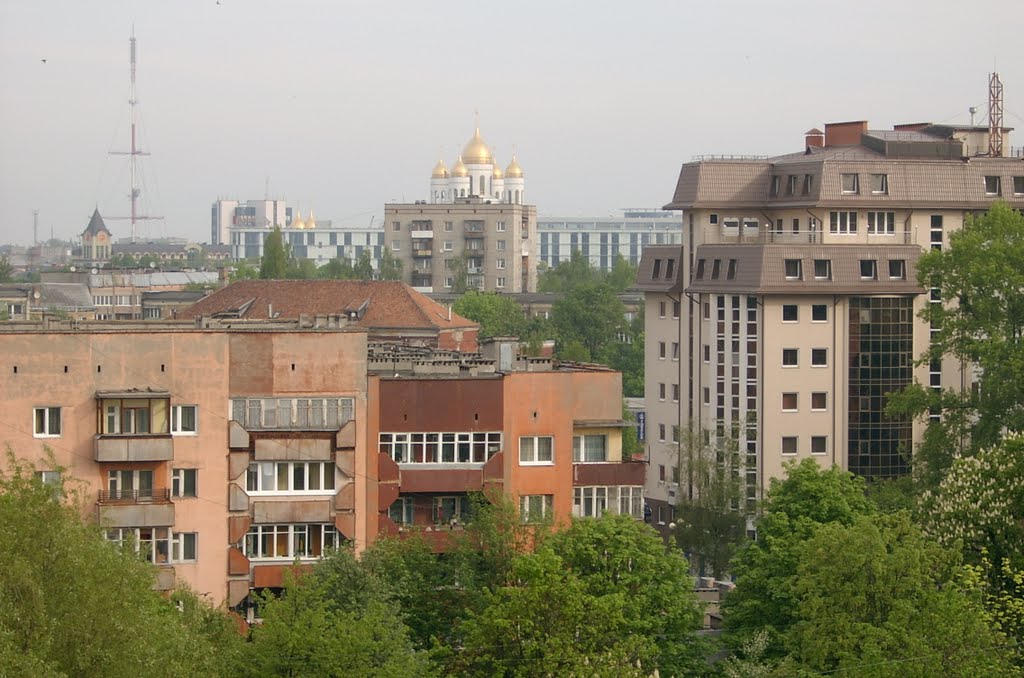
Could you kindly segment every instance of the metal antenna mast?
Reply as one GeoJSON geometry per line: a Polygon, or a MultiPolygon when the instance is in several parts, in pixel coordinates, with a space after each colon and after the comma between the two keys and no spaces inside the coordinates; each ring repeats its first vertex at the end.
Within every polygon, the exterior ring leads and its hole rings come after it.
{"type": "Polygon", "coordinates": [[[158,220],[164,217],[138,215],[138,199],[142,193],[137,182],[137,157],[151,154],[142,151],[137,145],[136,124],[137,117],[136,108],[138,101],[136,95],[136,40],[133,26],[130,41],[130,88],[128,101],[131,114],[130,139],[130,150],[126,152],[122,151],[111,151],[111,155],[125,155],[129,156],[130,178],[130,217],[107,217],[113,220],[129,220],[131,225],[131,242],[135,243],[137,239],[137,225],[138,221],[158,220]]]}
{"type": "Polygon", "coordinates": [[[1003,157],[1003,87],[998,74],[994,72],[990,74],[989,85],[989,157],[1003,157]]]}

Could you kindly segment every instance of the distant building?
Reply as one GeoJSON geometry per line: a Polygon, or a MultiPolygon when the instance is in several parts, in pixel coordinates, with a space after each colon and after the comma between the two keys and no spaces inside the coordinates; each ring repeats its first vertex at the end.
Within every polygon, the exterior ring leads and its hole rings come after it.
{"type": "Polygon", "coordinates": [[[525,178],[516,156],[503,170],[477,128],[450,172],[440,159],[431,174],[429,200],[385,205],[384,240],[392,255],[403,261],[403,281],[424,292],[444,292],[458,286],[457,278],[465,275],[465,285],[471,289],[516,293],[535,291],[537,282],[537,224],[536,207],[525,204],[525,178]]]}
{"type": "Polygon", "coordinates": [[[539,261],[550,269],[564,261],[568,261],[574,251],[580,252],[593,268],[609,272],[617,257],[620,256],[634,266],[639,264],[643,249],[646,245],[677,244],[682,242],[682,223],[678,214],[651,209],[646,209],[624,210],[622,218],[573,217],[569,218],[539,216],[537,222],[539,242],[539,261]]]}
{"type": "Polygon", "coordinates": [[[230,230],[233,226],[271,230],[276,226],[284,228],[291,222],[293,209],[287,206],[286,201],[269,199],[244,201],[219,199],[213,203],[211,210],[211,245],[230,245],[230,230]]]}
{"type": "Polygon", "coordinates": [[[82,241],[82,260],[87,265],[102,265],[112,254],[112,234],[107,228],[97,208],[94,211],[86,228],[81,235],[82,241]]]}

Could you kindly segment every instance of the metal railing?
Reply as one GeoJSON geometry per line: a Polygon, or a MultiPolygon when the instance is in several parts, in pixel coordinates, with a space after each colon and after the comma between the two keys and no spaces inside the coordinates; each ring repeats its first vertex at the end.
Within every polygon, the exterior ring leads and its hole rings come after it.
{"type": "Polygon", "coordinates": [[[164,503],[170,501],[170,488],[150,488],[148,489],[139,489],[117,490],[113,491],[105,490],[98,491],[98,503],[164,503]]]}

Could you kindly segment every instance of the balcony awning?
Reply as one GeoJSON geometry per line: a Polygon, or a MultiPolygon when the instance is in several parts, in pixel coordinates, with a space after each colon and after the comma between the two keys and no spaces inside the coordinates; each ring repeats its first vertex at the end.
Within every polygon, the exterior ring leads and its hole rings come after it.
{"type": "Polygon", "coordinates": [[[620,419],[586,419],[582,420],[574,420],[573,423],[574,428],[623,428],[635,425],[631,422],[620,419]]]}
{"type": "Polygon", "coordinates": [[[150,388],[140,389],[135,388],[123,390],[98,390],[94,396],[98,399],[110,399],[157,398],[170,398],[170,391],[162,389],[156,389],[150,388]]]}

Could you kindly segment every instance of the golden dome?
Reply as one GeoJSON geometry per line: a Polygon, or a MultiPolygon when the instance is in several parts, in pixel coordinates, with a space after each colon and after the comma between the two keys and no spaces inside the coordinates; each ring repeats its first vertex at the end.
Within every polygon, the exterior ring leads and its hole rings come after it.
{"type": "Polygon", "coordinates": [[[444,160],[438,160],[438,161],[433,170],[430,178],[449,178],[449,172],[445,165],[444,160]]]}
{"type": "Polygon", "coordinates": [[[306,227],[310,229],[315,228],[316,224],[312,209],[310,210],[309,217],[306,222],[306,227]]]}
{"type": "Polygon", "coordinates": [[[464,163],[461,155],[458,160],[452,169],[451,176],[456,177],[469,177],[469,171],[464,163]]]}
{"type": "Polygon", "coordinates": [[[462,155],[466,162],[472,164],[491,164],[493,161],[492,153],[480,135],[479,127],[477,127],[471,140],[468,142],[463,150],[462,155]]]}
{"type": "Polygon", "coordinates": [[[505,171],[506,178],[523,178],[523,171],[518,162],[516,155],[513,154],[512,160],[505,171]]]}
{"type": "Polygon", "coordinates": [[[504,173],[496,159],[494,159],[493,166],[492,179],[504,179],[504,173]]]}
{"type": "Polygon", "coordinates": [[[289,227],[296,229],[305,229],[305,223],[301,217],[301,213],[296,209],[296,213],[291,222],[289,227]]]}

